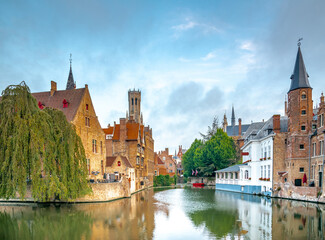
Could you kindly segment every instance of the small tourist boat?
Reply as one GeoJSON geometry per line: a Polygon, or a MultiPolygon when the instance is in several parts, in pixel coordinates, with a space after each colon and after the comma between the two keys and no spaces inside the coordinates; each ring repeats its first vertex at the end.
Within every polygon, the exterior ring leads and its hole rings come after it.
{"type": "Polygon", "coordinates": [[[204,183],[193,183],[193,187],[204,187],[204,183]]]}

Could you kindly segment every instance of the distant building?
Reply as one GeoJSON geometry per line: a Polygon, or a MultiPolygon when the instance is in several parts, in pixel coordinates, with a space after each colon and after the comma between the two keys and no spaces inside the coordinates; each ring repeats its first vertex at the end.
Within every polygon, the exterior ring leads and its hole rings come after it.
{"type": "MultiPolygon", "coordinates": [[[[109,123],[108,128],[102,129],[105,133],[106,138],[105,142],[107,158],[116,157],[116,156],[125,157],[130,163],[130,168],[134,168],[134,178],[130,175],[131,181],[135,180],[135,189],[137,190],[145,187],[145,184],[151,185],[153,184],[154,168],[154,141],[152,135],[152,130],[149,126],[145,127],[143,124],[143,119],[140,111],[141,97],[141,92],[134,90],[128,92],[129,110],[126,115],[126,118],[120,118],[120,123],[114,123],[112,127],[109,123]]],[[[122,172],[123,168],[117,172],[122,172]]]]}
{"type": "Polygon", "coordinates": [[[169,155],[169,149],[167,148],[164,149],[166,150],[158,152],[158,157],[164,162],[167,172],[170,176],[174,176],[176,173],[176,164],[175,160],[174,160],[172,155],[169,155]]]}

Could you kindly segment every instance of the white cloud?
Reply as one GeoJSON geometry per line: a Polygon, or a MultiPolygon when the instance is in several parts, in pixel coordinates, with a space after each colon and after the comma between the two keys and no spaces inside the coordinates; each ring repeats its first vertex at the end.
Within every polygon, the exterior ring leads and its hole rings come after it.
{"type": "Polygon", "coordinates": [[[250,51],[254,51],[256,48],[252,41],[245,41],[241,43],[240,48],[240,49],[250,51]]]}
{"type": "Polygon", "coordinates": [[[212,59],[216,57],[216,55],[214,51],[210,52],[205,56],[201,58],[204,62],[205,61],[212,59]]]}
{"type": "Polygon", "coordinates": [[[222,30],[211,24],[204,23],[191,20],[190,18],[186,18],[185,21],[185,23],[180,23],[182,24],[172,26],[171,29],[175,31],[174,36],[175,37],[179,37],[180,34],[189,30],[197,28],[200,32],[204,34],[217,33],[221,33],[222,31],[222,30]]]}
{"type": "Polygon", "coordinates": [[[179,31],[185,31],[193,28],[199,24],[195,22],[190,20],[190,19],[187,18],[186,21],[186,23],[181,24],[174,26],[172,26],[172,29],[179,31]]]}

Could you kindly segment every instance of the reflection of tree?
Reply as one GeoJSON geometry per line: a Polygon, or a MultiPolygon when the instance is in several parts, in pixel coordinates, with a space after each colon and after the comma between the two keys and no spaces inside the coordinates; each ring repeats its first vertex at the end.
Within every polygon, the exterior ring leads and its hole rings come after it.
{"type": "Polygon", "coordinates": [[[193,222],[197,227],[201,225],[203,225],[212,233],[217,237],[222,237],[230,233],[234,232],[238,232],[238,226],[236,225],[237,215],[235,212],[221,210],[215,209],[205,209],[207,210],[198,211],[189,214],[189,216],[193,222]]]}
{"type": "Polygon", "coordinates": [[[91,217],[83,212],[75,212],[77,211],[69,212],[51,211],[45,210],[47,211],[36,211],[28,212],[22,211],[18,213],[11,214],[4,212],[0,212],[0,239],[76,239],[90,239],[92,222],[91,217]]]}

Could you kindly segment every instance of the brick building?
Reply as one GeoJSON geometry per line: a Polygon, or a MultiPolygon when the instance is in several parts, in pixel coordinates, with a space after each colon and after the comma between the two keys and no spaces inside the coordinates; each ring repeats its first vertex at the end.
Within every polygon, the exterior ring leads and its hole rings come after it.
{"type": "Polygon", "coordinates": [[[167,171],[165,165],[165,164],[160,158],[157,153],[154,153],[154,175],[156,176],[163,175],[167,175],[167,171]]]}
{"type": "Polygon", "coordinates": [[[71,59],[70,62],[70,70],[67,83],[66,90],[57,90],[57,83],[51,80],[51,87],[50,91],[36,93],[32,93],[38,102],[38,106],[42,108],[46,107],[53,108],[60,110],[65,114],[67,121],[72,123],[75,126],[76,132],[80,137],[84,147],[87,160],[87,165],[89,177],[91,179],[99,179],[103,178],[104,170],[104,164],[106,156],[106,150],[104,145],[105,141],[105,135],[97,118],[88,87],[87,83],[84,88],[76,88],[73,76],[71,64],[71,59]]]}
{"type": "Polygon", "coordinates": [[[158,157],[164,162],[167,173],[168,174],[171,176],[174,176],[176,172],[177,167],[172,155],[169,155],[169,149],[167,148],[166,147],[164,151],[159,151],[158,153],[158,157]]]}
{"type": "Polygon", "coordinates": [[[143,124],[143,118],[141,112],[141,91],[130,90],[128,93],[129,109],[128,113],[126,114],[126,118],[120,118],[120,122],[113,125],[114,126],[108,125],[108,128],[103,129],[106,135],[105,139],[106,153],[106,158],[119,156],[128,158],[127,159],[135,170],[134,172],[135,178],[135,189],[137,190],[142,188],[147,181],[149,185],[153,185],[154,165],[154,141],[152,135],[152,130],[149,126],[145,127],[143,124]]]}

